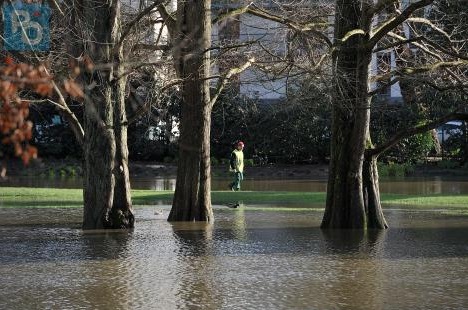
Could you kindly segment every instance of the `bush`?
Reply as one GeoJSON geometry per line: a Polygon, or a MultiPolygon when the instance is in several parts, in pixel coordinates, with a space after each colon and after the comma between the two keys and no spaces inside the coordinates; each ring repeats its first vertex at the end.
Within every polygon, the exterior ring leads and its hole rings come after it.
{"type": "Polygon", "coordinates": [[[233,143],[238,140],[243,140],[246,144],[244,151],[246,158],[253,158],[256,165],[265,165],[269,163],[310,163],[324,161],[329,157],[331,124],[331,109],[326,87],[319,84],[315,81],[304,81],[302,86],[290,93],[288,99],[265,101],[261,101],[247,98],[234,94],[227,93],[220,97],[213,110],[211,135],[212,154],[218,158],[227,157],[233,148],[233,143]]]}
{"type": "Polygon", "coordinates": [[[163,162],[167,164],[172,163],[174,162],[174,158],[170,156],[166,156],[163,158],[163,162]]]}
{"type": "Polygon", "coordinates": [[[379,176],[384,177],[402,177],[407,176],[414,172],[414,168],[412,164],[406,163],[401,164],[390,162],[387,164],[378,162],[378,168],[379,176]]]}
{"type": "Polygon", "coordinates": [[[245,165],[245,166],[250,167],[254,166],[254,162],[253,159],[247,159],[244,161],[245,165]]]}
{"type": "Polygon", "coordinates": [[[452,169],[456,168],[460,166],[458,162],[449,160],[442,160],[436,163],[439,168],[446,169],[452,169]]]}
{"type": "MultiPolygon", "coordinates": [[[[370,129],[372,141],[375,145],[379,145],[385,142],[399,131],[405,127],[411,127],[421,122],[425,119],[417,109],[409,105],[394,105],[391,110],[387,109],[374,109],[372,112],[370,129]]],[[[380,158],[400,163],[405,163],[409,162],[413,164],[427,157],[430,152],[434,149],[434,142],[430,132],[419,134],[403,140],[386,152],[380,158]]],[[[385,105],[387,103],[376,101],[375,104],[385,105]]]]}
{"type": "Polygon", "coordinates": [[[212,166],[216,166],[220,164],[219,163],[218,159],[214,158],[216,157],[212,157],[210,158],[211,164],[212,166]]]}

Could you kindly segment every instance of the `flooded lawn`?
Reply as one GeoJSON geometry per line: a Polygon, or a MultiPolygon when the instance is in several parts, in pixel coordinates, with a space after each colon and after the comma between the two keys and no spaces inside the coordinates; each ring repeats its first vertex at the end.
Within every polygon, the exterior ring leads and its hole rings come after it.
{"type": "Polygon", "coordinates": [[[317,211],[274,211],[273,207],[286,206],[246,206],[236,209],[215,206],[216,222],[212,225],[197,223],[169,224],[166,220],[169,206],[137,207],[137,226],[133,232],[99,232],[85,233],[79,229],[82,209],[24,209],[0,208],[0,276],[1,280],[0,309],[464,309],[468,308],[468,217],[442,215],[436,212],[387,209],[385,214],[392,228],[384,232],[323,231],[318,228],[322,213],[317,211]]]}

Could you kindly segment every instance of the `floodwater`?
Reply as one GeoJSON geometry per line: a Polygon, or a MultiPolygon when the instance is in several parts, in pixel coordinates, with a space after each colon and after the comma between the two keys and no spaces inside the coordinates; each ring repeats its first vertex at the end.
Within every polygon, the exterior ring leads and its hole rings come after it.
{"type": "MultiPolygon", "coordinates": [[[[365,309],[468,309],[468,217],[434,210],[416,211],[396,206],[384,210],[391,228],[385,231],[323,231],[319,229],[322,212],[302,206],[292,205],[293,209],[287,210],[288,205],[242,205],[238,210],[215,205],[215,223],[211,225],[200,223],[185,223],[171,224],[166,221],[170,206],[154,206],[136,207],[137,226],[133,231],[103,231],[83,232],[80,228],[82,208],[39,209],[35,208],[0,208],[0,309],[365,309]]],[[[468,179],[437,178],[382,179],[381,192],[411,194],[468,194],[468,179]]],[[[243,182],[243,190],[326,191],[326,182],[322,180],[247,180],[243,182]]],[[[23,186],[81,188],[81,179],[11,178],[1,182],[0,186],[23,186]]],[[[175,179],[132,179],[133,189],[174,190],[175,179]]],[[[225,190],[229,180],[213,179],[213,190],[225,190]]]]}
{"type": "Polygon", "coordinates": [[[79,228],[81,209],[24,209],[0,208],[0,284],[0,309],[464,309],[468,308],[468,217],[443,215],[435,212],[386,209],[386,216],[392,227],[385,231],[323,231],[318,228],[322,213],[314,210],[293,211],[273,209],[270,205],[256,206],[243,205],[237,210],[215,205],[215,224],[191,223],[170,224],[166,220],[169,206],[136,207],[137,225],[133,231],[82,232],[79,228]]]}
{"type": "MultiPolygon", "coordinates": [[[[461,178],[447,177],[428,177],[426,178],[395,178],[381,179],[380,184],[381,192],[385,193],[408,194],[468,194],[468,177],[461,178]]],[[[247,179],[242,182],[242,189],[252,191],[295,191],[326,192],[326,180],[297,180],[291,179],[283,180],[279,179],[275,180],[267,179],[247,179]]],[[[53,188],[82,188],[82,180],[79,178],[49,178],[27,177],[11,177],[6,180],[0,180],[0,186],[48,187],[53,188]]],[[[175,178],[133,178],[131,181],[133,189],[170,190],[174,190],[176,181],[175,178]]],[[[214,178],[212,181],[212,190],[227,190],[231,180],[227,179],[214,178]]]]}

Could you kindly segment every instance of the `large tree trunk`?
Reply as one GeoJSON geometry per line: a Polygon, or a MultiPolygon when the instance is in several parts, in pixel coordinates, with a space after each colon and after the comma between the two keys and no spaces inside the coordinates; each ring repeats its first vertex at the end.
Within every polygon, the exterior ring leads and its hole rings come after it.
{"type": "Polygon", "coordinates": [[[377,156],[368,155],[366,154],[364,162],[363,171],[364,200],[367,219],[367,227],[374,229],[383,229],[388,228],[387,223],[383,214],[380,197],[379,180],[377,165],[377,156]]]}
{"type": "Polygon", "coordinates": [[[124,80],[114,80],[122,70],[120,66],[121,56],[121,49],[115,50],[115,43],[119,41],[120,29],[120,0],[96,0],[94,1],[84,1],[83,8],[86,24],[92,27],[88,30],[89,36],[86,46],[88,54],[94,63],[100,65],[108,65],[108,68],[95,70],[86,77],[86,98],[84,118],[85,125],[84,156],[84,208],[83,229],[116,228],[133,228],[134,219],[131,207],[128,173],[128,154],[126,142],[126,120],[124,104],[124,80]]]}
{"type": "MultiPolygon", "coordinates": [[[[363,193],[363,181],[362,177],[364,154],[368,134],[370,115],[370,99],[368,95],[368,88],[369,66],[371,59],[371,49],[364,47],[368,36],[357,34],[350,37],[342,43],[338,42],[333,56],[334,92],[332,111],[332,131],[331,152],[326,207],[321,228],[366,228],[366,217],[363,193]]],[[[361,1],[355,0],[338,0],[336,5],[335,26],[335,37],[338,41],[351,31],[358,29],[369,30],[370,24],[363,19],[361,1]]]]}
{"type": "Polygon", "coordinates": [[[179,148],[178,168],[176,186],[172,207],[168,221],[210,221],[214,218],[211,205],[210,138],[211,108],[208,78],[210,69],[208,49],[211,43],[211,35],[210,0],[198,1],[178,1],[177,26],[177,36],[174,54],[176,70],[179,76],[183,80],[182,91],[182,103],[179,148]]]}
{"type": "Polygon", "coordinates": [[[114,112],[114,131],[116,144],[115,163],[114,171],[115,179],[115,183],[113,205],[111,212],[112,222],[110,226],[114,228],[132,228],[134,225],[134,217],[132,208],[129,173],[128,162],[128,156],[127,133],[128,123],[125,106],[125,98],[126,76],[124,73],[122,44],[120,45],[115,58],[115,70],[114,79],[117,78],[119,80],[114,80],[113,88],[114,98],[113,104],[114,112]]]}

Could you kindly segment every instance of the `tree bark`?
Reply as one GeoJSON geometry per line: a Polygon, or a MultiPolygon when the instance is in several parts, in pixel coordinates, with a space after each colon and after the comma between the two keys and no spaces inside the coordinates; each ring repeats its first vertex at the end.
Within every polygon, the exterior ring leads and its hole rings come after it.
{"type": "Polygon", "coordinates": [[[188,1],[179,1],[177,11],[177,27],[174,52],[175,65],[177,73],[183,81],[182,88],[182,99],[178,167],[176,186],[172,207],[168,221],[213,221],[213,216],[211,201],[210,141],[211,112],[212,106],[210,102],[209,83],[210,59],[208,50],[211,44],[211,21],[210,12],[211,0],[200,1],[190,0],[188,1]]]}
{"type": "Polygon", "coordinates": [[[84,150],[84,206],[83,229],[118,228],[133,228],[134,218],[131,207],[130,190],[128,175],[128,154],[126,142],[126,119],[124,103],[124,94],[125,80],[114,80],[122,70],[120,63],[122,54],[120,49],[114,51],[115,43],[119,41],[120,29],[120,0],[95,0],[93,1],[83,1],[83,15],[87,25],[91,25],[85,48],[93,62],[106,68],[97,69],[85,76],[86,88],[86,98],[84,116],[85,129],[84,150]]]}
{"type": "Polygon", "coordinates": [[[134,217],[132,208],[129,173],[128,162],[128,156],[127,133],[128,123],[125,106],[125,96],[126,78],[123,62],[123,49],[121,44],[116,52],[115,61],[115,74],[112,82],[114,98],[113,104],[114,114],[114,131],[116,144],[115,163],[114,171],[115,179],[113,206],[111,212],[112,222],[110,226],[113,228],[130,228],[134,227],[134,217]]]}
{"type": "Polygon", "coordinates": [[[377,156],[367,156],[367,153],[364,160],[363,173],[364,198],[367,221],[367,228],[378,229],[383,229],[388,228],[388,225],[383,214],[380,197],[379,180],[377,165],[377,156]]]}
{"type": "Polygon", "coordinates": [[[335,41],[336,48],[333,55],[334,93],[332,105],[332,131],[331,152],[326,207],[321,228],[366,228],[366,218],[363,193],[364,189],[362,175],[365,146],[368,135],[370,115],[370,99],[368,95],[368,88],[369,66],[371,59],[371,51],[367,46],[368,34],[356,34],[343,40],[352,30],[363,29],[365,33],[369,33],[370,21],[363,18],[363,13],[361,1],[355,0],[338,0],[336,5],[335,26],[335,41]]]}

